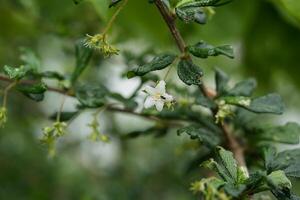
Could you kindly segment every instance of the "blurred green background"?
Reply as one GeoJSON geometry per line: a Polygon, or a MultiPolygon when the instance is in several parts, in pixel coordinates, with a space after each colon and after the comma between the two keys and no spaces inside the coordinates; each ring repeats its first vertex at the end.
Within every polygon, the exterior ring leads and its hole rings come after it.
{"type": "MultiPolygon", "coordinates": [[[[196,152],[186,144],[187,139],[177,136],[175,132],[160,138],[148,136],[126,141],[119,140],[118,135],[134,130],[144,130],[150,123],[135,117],[105,113],[100,117],[102,131],[111,135],[112,141],[108,144],[90,142],[86,138],[89,132],[86,125],[91,119],[91,113],[86,112],[73,122],[69,129],[69,134],[59,143],[57,156],[53,159],[48,159],[46,149],[38,143],[42,127],[50,123],[46,118],[57,110],[61,96],[48,92],[43,103],[35,103],[14,92],[9,95],[8,123],[0,132],[0,199],[79,199],[83,200],[130,199],[160,199],[171,200],[195,199],[189,188],[190,181],[201,178],[198,170],[188,171],[189,166],[196,152]]],[[[214,67],[222,68],[237,80],[250,76],[257,78],[259,89],[257,93],[278,92],[283,96],[287,106],[286,114],[275,119],[279,123],[290,121],[300,121],[300,103],[299,99],[300,81],[300,4],[299,0],[237,0],[230,4],[216,9],[216,14],[205,26],[177,23],[188,43],[194,43],[202,39],[214,45],[231,44],[235,47],[236,59],[230,60],[221,57],[208,59],[199,63],[205,70],[207,82],[212,83],[212,72],[214,67]]],[[[0,66],[8,65],[19,66],[19,47],[29,47],[38,54],[45,70],[56,70],[66,73],[71,71],[75,62],[73,54],[75,42],[86,35],[98,33],[114,10],[108,10],[108,0],[88,0],[77,6],[70,0],[0,0],[0,66]]],[[[121,49],[130,50],[138,54],[147,48],[158,52],[167,49],[177,51],[167,29],[155,7],[146,0],[130,0],[118,18],[110,34],[111,42],[121,49]]],[[[118,77],[125,65],[121,56],[106,60],[96,57],[82,80],[101,80],[113,90],[129,95],[136,82],[125,80],[118,77]],[[107,71],[113,72],[113,76],[107,77],[107,71]]],[[[72,110],[76,104],[76,100],[68,99],[65,109],[72,110]]]]}

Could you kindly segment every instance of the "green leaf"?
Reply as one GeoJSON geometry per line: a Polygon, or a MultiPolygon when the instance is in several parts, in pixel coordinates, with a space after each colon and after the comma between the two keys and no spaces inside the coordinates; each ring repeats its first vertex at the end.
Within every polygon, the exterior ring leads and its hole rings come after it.
{"type": "Polygon", "coordinates": [[[202,92],[197,91],[196,94],[196,104],[198,104],[211,109],[215,109],[217,108],[217,104],[211,99],[206,97],[202,92]]]}
{"type": "Polygon", "coordinates": [[[45,83],[41,82],[39,83],[38,83],[30,85],[25,84],[19,85],[18,85],[17,89],[21,92],[26,93],[37,94],[41,94],[45,92],[46,90],[47,92],[47,85],[45,83]]]}
{"type": "Polygon", "coordinates": [[[297,0],[273,0],[270,2],[273,2],[278,8],[282,13],[284,17],[286,17],[289,21],[293,23],[299,27],[300,27],[300,12],[299,14],[300,6],[300,2],[297,0]]]}
{"type": "Polygon", "coordinates": [[[227,194],[232,195],[230,196],[235,197],[237,198],[245,191],[246,187],[245,185],[236,185],[229,183],[230,184],[226,184],[224,187],[224,191],[225,190],[227,194]]]}
{"type": "Polygon", "coordinates": [[[203,71],[196,65],[191,61],[187,60],[181,60],[178,65],[177,70],[178,75],[181,80],[186,84],[189,85],[200,85],[201,83],[201,78],[203,75],[203,71]]]}
{"type": "Polygon", "coordinates": [[[282,143],[293,144],[299,144],[300,128],[300,126],[296,123],[287,123],[286,125],[282,126],[275,127],[271,128],[267,128],[262,131],[259,135],[259,138],[263,140],[278,142],[282,143]]]}
{"type": "Polygon", "coordinates": [[[292,185],[291,182],[286,176],[284,172],[285,171],[277,170],[268,175],[267,178],[269,185],[273,188],[277,190],[278,189],[284,189],[286,188],[291,189],[292,185]]]}
{"type": "Polygon", "coordinates": [[[281,189],[273,189],[272,192],[275,197],[279,200],[300,200],[300,198],[298,196],[291,194],[291,191],[287,189],[279,190],[281,189]]]}
{"type": "Polygon", "coordinates": [[[109,0],[112,2],[109,4],[109,8],[116,6],[118,3],[122,1],[123,0],[109,0]]]}
{"type": "Polygon", "coordinates": [[[182,8],[176,8],[175,10],[177,17],[186,23],[195,22],[201,24],[205,24],[207,20],[207,18],[206,14],[202,8],[198,7],[186,7],[182,8]]]}
{"type": "Polygon", "coordinates": [[[39,102],[44,100],[44,93],[39,94],[27,93],[21,93],[30,99],[34,101],[39,102]]]}
{"type": "Polygon", "coordinates": [[[238,169],[236,161],[233,156],[233,154],[229,151],[224,150],[222,147],[217,147],[217,162],[212,159],[203,163],[203,166],[207,167],[216,171],[224,180],[225,181],[232,184],[240,184],[239,181],[240,179],[238,174],[238,169]]]}
{"type": "Polygon", "coordinates": [[[152,61],[133,70],[128,72],[127,75],[128,78],[131,78],[137,76],[143,76],[148,73],[152,71],[162,70],[163,69],[167,67],[173,63],[176,57],[175,55],[171,54],[161,54],[163,55],[159,55],[153,58],[152,61]]]}
{"type": "Polygon", "coordinates": [[[239,106],[248,110],[255,113],[259,113],[278,114],[282,114],[284,109],[284,105],[282,100],[280,96],[277,94],[270,94],[265,96],[254,99],[250,99],[249,97],[237,96],[226,96],[221,98],[221,100],[223,100],[228,104],[239,106]]]}
{"type": "Polygon", "coordinates": [[[246,109],[253,112],[258,113],[280,114],[282,114],[284,110],[284,104],[280,95],[273,93],[274,94],[269,94],[265,96],[257,98],[252,100],[250,105],[248,106],[242,106],[246,109]]]}
{"type": "Polygon", "coordinates": [[[209,159],[211,160],[206,161],[201,164],[202,167],[208,168],[217,172],[222,179],[227,182],[233,183],[235,181],[230,176],[227,171],[225,167],[219,164],[215,161],[213,159],[209,159]]]}
{"type": "Polygon", "coordinates": [[[110,97],[122,103],[123,103],[126,108],[131,110],[137,107],[138,105],[134,100],[130,99],[128,99],[124,97],[118,93],[112,93],[108,94],[110,97]]]}
{"type": "Polygon", "coordinates": [[[228,94],[232,96],[244,96],[248,97],[252,95],[253,92],[257,85],[257,84],[256,80],[251,78],[244,81],[242,81],[236,84],[232,89],[228,90],[228,94]]]}
{"type": "Polygon", "coordinates": [[[285,174],[289,177],[300,178],[300,162],[299,162],[296,164],[292,165],[288,167],[284,170],[285,174]]]}
{"type": "Polygon", "coordinates": [[[64,80],[65,78],[63,75],[57,72],[51,71],[47,71],[39,73],[39,76],[43,78],[54,79],[60,80],[64,80]]]}
{"type": "Polygon", "coordinates": [[[225,104],[229,104],[239,106],[250,106],[251,104],[251,98],[247,97],[239,96],[225,96],[227,97],[222,97],[221,100],[223,100],[227,103],[225,104]]]}
{"type": "Polygon", "coordinates": [[[37,73],[38,71],[41,67],[40,59],[37,56],[33,51],[27,48],[21,48],[21,54],[22,52],[20,59],[24,62],[24,66],[27,71],[31,71],[32,72],[37,73]]]}
{"type": "Polygon", "coordinates": [[[18,67],[20,68],[15,68],[5,65],[4,67],[4,71],[5,73],[10,79],[15,80],[19,80],[26,76],[27,71],[24,66],[18,67]]]}
{"type": "MultiPolygon", "coordinates": [[[[288,200],[297,199],[298,197],[292,194],[291,195],[291,190],[292,186],[291,182],[287,177],[285,172],[281,170],[273,170],[266,178],[266,183],[269,188],[272,192],[275,197],[280,200],[288,200]]],[[[276,163],[275,159],[273,162],[275,161],[276,163]]]]}
{"type": "Polygon", "coordinates": [[[248,191],[253,191],[253,193],[256,193],[256,191],[263,191],[265,187],[266,173],[267,172],[261,171],[257,171],[251,174],[250,173],[250,177],[246,179],[244,183],[246,186],[248,191]]]}
{"type": "Polygon", "coordinates": [[[178,135],[180,135],[184,133],[188,134],[191,138],[192,139],[198,139],[200,142],[209,147],[214,147],[220,144],[220,136],[206,128],[195,126],[188,126],[177,130],[178,135]]]}
{"type": "Polygon", "coordinates": [[[233,0],[181,0],[181,1],[177,3],[176,7],[202,7],[219,6],[224,5],[232,1],[233,0]]]}
{"type": "MultiPolygon", "coordinates": [[[[60,115],[60,121],[62,122],[66,122],[72,119],[80,113],[79,111],[75,111],[73,112],[61,112],[60,115]]],[[[58,113],[56,112],[54,113],[49,117],[50,119],[55,121],[57,119],[57,115],[58,113]]]]}
{"type": "Polygon", "coordinates": [[[218,147],[218,153],[219,159],[222,164],[227,171],[230,176],[235,183],[237,182],[238,178],[238,170],[236,161],[233,156],[232,152],[228,151],[227,151],[221,147],[218,147]]]}
{"type": "Polygon", "coordinates": [[[155,127],[151,127],[145,130],[141,130],[133,131],[129,133],[125,134],[120,137],[123,139],[131,139],[136,138],[142,136],[154,135],[156,137],[164,136],[168,132],[168,128],[164,127],[153,126],[155,127]]]}
{"type": "Polygon", "coordinates": [[[295,195],[291,195],[291,198],[289,199],[294,200],[300,200],[300,197],[295,195]]]}
{"type": "Polygon", "coordinates": [[[17,86],[17,90],[19,91],[27,97],[33,100],[38,102],[43,100],[44,98],[44,94],[47,90],[47,85],[45,83],[41,82],[40,83],[32,84],[33,85],[25,84],[19,85],[17,86]]]}
{"type": "Polygon", "coordinates": [[[103,106],[106,102],[106,98],[105,98],[108,93],[108,90],[103,86],[99,85],[95,85],[87,84],[89,85],[84,85],[76,88],[75,93],[76,97],[81,104],[81,106],[88,108],[95,108],[103,106]]]}
{"type": "Polygon", "coordinates": [[[93,52],[94,51],[90,48],[85,47],[82,42],[82,40],[75,45],[76,64],[76,66],[71,76],[71,80],[72,84],[74,84],[82,73],[86,68],[92,56],[93,52]]]}
{"type": "Polygon", "coordinates": [[[274,163],[274,162],[277,155],[277,153],[276,148],[272,146],[269,146],[263,149],[263,151],[265,164],[264,164],[267,171],[270,172],[274,170],[275,169],[279,169],[282,167],[276,167],[279,165],[274,163]]]}
{"type": "Polygon", "coordinates": [[[290,167],[290,169],[294,168],[294,166],[300,166],[300,149],[295,149],[283,151],[277,154],[275,149],[271,147],[269,147],[269,148],[265,150],[264,156],[265,162],[265,166],[268,172],[271,172],[277,170],[284,170],[290,167]]]}
{"type": "Polygon", "coordinates": [[[215,69],[215,80],[216,88],[218,96],[220,96],[224,93],[225,93],[229,79],[229,76],[223,71],[219,69],[215,69]]]}
{"type": "Polygon", "coordinates": [[[232,46],[228,45],[226,45],[215,47],[203,41],[201,41],[196,44],[191,46],[189,46],[187,47],[188,51],[193,55],[200,58],[207,58],[210,56],[217,56],[222,55],[230,58],[234,58],[234,54],[232,46]]]}

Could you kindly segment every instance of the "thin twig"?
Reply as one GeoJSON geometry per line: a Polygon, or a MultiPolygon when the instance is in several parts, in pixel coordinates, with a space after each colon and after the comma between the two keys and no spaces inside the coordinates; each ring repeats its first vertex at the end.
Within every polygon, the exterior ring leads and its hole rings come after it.
{"type": "Polygon", "coordinates": [[[62,114],[63,108],[67,97],[67,93],[68,93],[67,91],[64,95],[63,93],[62,101],[57,114],[56,121],[59,122],[60,122],[61,116],[61,112],[62,114]]]}
{"type": "MultiPolygon", "coordinates": [[[[66,90],[53,87],[47,86],[47,89],[50,91],[56,92],[58,93],[65,94],[66,90]]],[[[21,80],[17,82],[20,84],[25,84],[32,85],[38,82],[34,80],[21,80]]],[[[7,77],[3,75],[0,75],[0,81],[2,81],[10,83],[13,81],[7,77]]],[[[71,94],[67,94],[70,96],[74,96],[74,95],[70,93],[71,94]]]]}
{"type": "MultiPolygon", "coordinates": [[[[121,108],[116,107],[112,105],[108,105],[106,109],[107,110],[114,112],[116,112],[128,114],[137,116],[155,121],[161,121],[163,120],[168,124],[176,127],[184,125],[183,124],[183,122],[187,122],[189,120],[178,119],[177,121],[176,119],[172,120],[166,118],[158,117],[160,116],[155,116],[145,113],[138,113],[132,110],[121,108]]],[[[75,97],[75,95],[74,94],[70,92],[66,92],[66,90],[48,86],[48,91],[50,91],[62,94],[63,95],[71,97],[75,97]]],[[[36,81],[30,80],[22,80],[18,81],[18,84],[24,84],[31,85],[36,83],[36,81]]],[[[0,81],[8,82],[10,85],[14,82],[12,80],[5,76],[0,74],[0,81]]]]}
{"type": "Polygon", "coordinates": [[[102,33],[103,35],[107,34],[107,33],[110,29],[112,25],[116,19],[121,10],[124,8],[128,1],[129,0],[124,0],[124,1],[120,7],[118,8],[109,21],[106,26],[102,33]]]}
{"type": "Polygon", "coordinates": [[[3,103],[3,105],[2,105],[5,109],[7,102],[7,98],[9,90],[11,90],[17,83],[17,81],[15,81],[11,82],[4,90],[3,103]]]}
{"type": "Polygon", "coordinates": [[[185,42],[182,37],[176,26],[175,22],[175,18],[171,15],[170,14],[168,10],[166,8],[162,1],[158,0],[156,0],[155,3],[155,4],[160,12],[166,23],[169,28],[170,31],[181,53],[185,53],[186,46],[185,42]]]}

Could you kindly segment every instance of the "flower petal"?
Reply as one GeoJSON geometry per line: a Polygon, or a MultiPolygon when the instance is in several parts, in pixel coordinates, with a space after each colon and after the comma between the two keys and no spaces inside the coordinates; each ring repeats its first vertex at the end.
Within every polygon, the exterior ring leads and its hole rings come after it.
{"type": "Polygon", "coordinates": [[[165,99],[165,102],[172,102],[174,100],[173,96],[166,93],[163,95],[165,99]]]}
{"type": "Polygon", "coordinates": [[[150,95],[152,96],[156,94],[157,92],[156,88],[154,88],[150,86],[145,86],[144,90],[150,95]]]}
{"type": "Polygon", "coordinates": [[[144,107],[147,109],[151,107],[155,104],[155,100],[150,96],[148,97],[147,97],[144,103],[144,107]]]}
{"type": "Polygon", "coordinates": [[[159,82],[155,88],[156,90],[157,88],[157,90],[160,94],[164,94],[165,92],[165,88],[166,84],[165,81],[162,80],[160,81],[159,82]]]}
{"type": "Polygon", "coordinates": [[[156,108],[159,112],[162,111],[162,110],[164,106],[164,102],[162,101],[156,101],[155,104],[156,108]]]}

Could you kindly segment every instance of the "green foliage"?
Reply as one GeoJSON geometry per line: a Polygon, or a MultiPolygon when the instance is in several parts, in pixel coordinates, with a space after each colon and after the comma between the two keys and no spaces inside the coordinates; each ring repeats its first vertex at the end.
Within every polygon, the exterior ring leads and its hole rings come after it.
{"type": "Polygon", "coordinates": [[[233,47],[229,45],[226,45],[215,47],[206,43],[207,42],[201,41],[196,44],[191,46],[189,46],[187,47],[188,51],[193,55],[200,58],[207,58],[210,56],[216,56],[223,55],[230,58],[234,58],[234,56],[233,47]]]}
{"type": "Polygon", "coordinates": [[[202,8],[198,7],[185,7],[181,8],[177,8],[175,9],[176,13],[177,16],[186,23],[195,22],[201,24],[205,24],[207,20],[207,16],[205,12],[202,8]]]}
{"type": "Polygon", "coordinates": [[[15,80],[19,80],[25,77],[27,72],[27,71],[24,66],[22,66],[19,68],[15,68],[5,65],[4,67],[4,71],[7,76],[11,79],[15,80]]]}
{"type": "MultiPolygon", "coordinates": [[[[84,46],[88,48],[97,50],[106,58],[110,57],[113,55],[118,55],[119,50],[110,44],[109,43],[107,40],[107,36],[104,32],[104,34],[97,34],[92,36],[88,34],[85,40],[84,46]]],[[[86,64],[84,63],[88,61],[89,54],[85,55],[82,55],[85,57],[81,58],[84,62],[83,63],[85,66],[86,64]],[[87,61],[84,61],[85,60],[87,61]]],[[[81,56],[80,54],[79,56],[81,56]]]]}
{"type": "Polygon", "coordinates": [[[182,128],[176,131],[180,135],[184,133],[188,134],[189,135],[191,139],[196,139],[198,140],[205,145],[206,145],[209,147],[214,147],[220,144],[221,138],[220,140],[220,136],[216,135],[215,134],[213,131],[206,128],[194,126],[190,126],[182,128]]]}
{"type": "Polygon", "coordinates": [[[278,1],[272,1],[281,11],[283,15],[287,18],[293,23],[298,26],[300,25],[300,15],[299,13],[300,5],[299,1],[295,0],[280,0],[278,1]]]}
{"type": "Polygon", "coordinates": [[[95,108],[103,106],[106,102],[106,96],[108,93],[107,89],[103,86],[95,85],[83,85],[76,88],[76,97],[81,104],[82,107],[91,108],[95,108]]]}
{"type": "Polygon", "coordinates": [[[246,176],[243,174],[238,173],[239,168],[238,170],[237,164],[231,152],[227,151],[220,147],[219,146],[217,150],[218,158],[217,156],[218,162],[211,160],[204,162],[203,165],[204,166],[208,168],[216,171],[224,181],[225,181],[232,184],[238,184],[241,179],[244,179],[244,177],[238,177],[241,176],[246,176]]]}
{"type": "Polygon", "coordinates": [[[137,76],[143,76],[152,71],[162,70],[172,64],[176,58],[176,56],[172,54],[163,54],[161,55],[155,56],[149,63],[142,65],[133,70],[128,72],[127,75],[128,78],[131,78],[137,76]]]}
{"type": "Polygon", "coordinates": [[[259,113],[261,113],[282,114],[284,109],[284,105],[282,100],[280,96],[277,94],[270,94],[265,96],[252,99],[248,97],[239,96],[233,97],[227,96],[222,99],[228,104],[230,104],[240,106],[252,112],[259,113]]]}
{"type": "Polygon", "coordinates": [[[53,71],[46,71],[42,72],[35,75],[42,77],[40,78],[55,79],[60,81],[65,79],[65,77],[61,74],[57,72],[53,71]]]}
{"type": "Polygon", "coordinates": [[[196,65],[192,62],[188,60],[182,59],[179,63],[177,67],[177,73],[179,77],[185,84],[190,85],[201,85],[201,78],[203,75],[203,73],[201,69],[196,65]]]}
{"type": "Polygon", "coordinates": [[[253,92],[257,85],[256,80],[254,79],[248,79],[243,81],[242,81],[236,84],[235,85],[234,87],[227,91],[229,95],[234,96],[244,96],[248,97],[252,95],[253,92]]]}
{"type": "Polygon", "coordinates": [[[224,72],[222,70],[216,69],[215,76],[215,78],[216,90],[219,95],[221,95],[226,91],[224,90],[228,87],[227,86],[229,80],[229,76],[224,72]]]}
{"type": "Polygon", "coordinates": [[[0,125],[2,128],[7,121],[7,109],[5,107],[1,107],[0,110],[0,125]]]}
{"type": "Polygon", "coordinates": [[[281,170],[285,171],[287,175],[288,176],[295,177],[299,177],[299,170],[300,170],[299,166],[300,150],[298,149],[288,150],[277,153],[276,152],[273,148],[269,148],[267,149],[266,149],[264,154],[265,156],[265,165],[268,171],[281,170]]]}
{"type": "MultiPolygon", "coordinates": [[[[61,112],[60,115],[60,120],[61,122],[65,122],[69,121],[75,117],[79,114],[79,111],[76,111],[72,112],[61,112]]],[[[50,116],[49,119],[54,120],[56,120],[58,113],[56,112],[50,116]]]]}
{"type": "Polygon", "coordinates": [[[40,59],[38,57],[31,49],[25,48],[21,48],[21,57],[20,55],[21,62],[22,60],[24,64],[24,68],[29,71],[37,72],[41,67],[40,59]]]}
{"type": "Polygon", "coordinates": [[[92,56],[93,50],[88,48],[84,46],[83,46],[82,42],[78,42],[75,46],[75,47],[76,65],[71,77],[71,81],[74,85],[75,82],[86,68],[92,56]]]}
{"type": "Polygon", "coordinates": [[[27,85],[23,84],[17,86],[17,90],[21,92],[26,96],[31,99],[37,101],[42,101],[44,98],[44,94],[47,90],[47,85],[44,83],[42,82],[31,85],[27,85]]]}
{"type": "Polygon", "coordinates": [[[284,105],[281,97],[277,94],[268,94],[268,95],[261,97],[256,98],[252,100],[249,106],[243,106],[250,111],[257,113],[265,113],[278,114],[282,114],[284,110],[284,105]]]}
{"type": "Polygon", "coordinates": [[[300,126],[296,123],[287,123],[286,125],[282,126],[272,127],[268,127],[260,129],[259,129],[254,133],[256,133],[258,138],[261,140],[276,142],[291,144],[299,144],[300,128],[300,126]]]}
{"type": "Polygon", "coordinates": [[[228,3],[233,0],[181,0],[177,5],[176,7],[203,7],[218,6],[223,5],[228,3]]]}
{"type": "Polygon", "coordinates": [[[42,83],[39,83],[31,85],[19,85],[17,89],[20,91],[24,93],[39,94],[44,93],[47,89],[47,87],[45,83],[41,82],[42,83]]]}
{"type": "MultiPolygon", "coordinates": [[[[275,93],[254,97],[253,93],[257,86],[256,80],[252,78],[239,81],[232,85],[229,75],[224,72],[225,66],[229,65],[232,72],[240,73],[238,65],[244,64],[259,72],[263,72],[260,79],[267,82],[270,77],[276,73],[273,68],[280,68],[279,62],[292,66],[294,73],[296,68],[288,59],[297,52],[299,31],[291,31],[291,37],[285,37],[292,28],[285,30],[280,26],[273,30],[274,13],[264,7],[269,4],[254,1],[246,18],[246,2],[229,5],[232,9],[220,9],[220,14],[227,17],[218,21],[219,11],[216,18],[203,32],[191,23],[207,24],[214,11],[212,7],[216,7],[227,4],[231,0],[165,0],[135,1],[117,0],[92,0],[75,7],[70,6],[71,2],[31,0],[5,3],[4,8],[8,5],[24,8],[24,13],[31,13],[26,17],[16,14],[16,18],[30,21],[30,17],[41,23],[41,29],[32,38],[37,40],[37,51],[43,60],[30,48],[21,48],[20,63],[12,64],[16,68],[5,65],[2,80],[10,83],[3,90],[3,104],[0,110],[0,126],[7,122],[7,110],[18,112],[20,117],[12,122],[15,127],[21,123],[28,124],[29,113],[33,113],[32,104],[23,106],[21,98],[7,102],[9,94],[13,88],[35,101],[44,101],[46,91],[59,93],[64,96],[63,101],[57,103],[59,109],[48,118],[55,122],[43,129],[42,144],[48,146],[49,156],[54,156],[57,142],[67,133],[69,125],[81,114],[92,112],[92,120],[84,125],[88,130],[86,137],[93,141],[111,142],[118,150],[109,150],[106,157],[111,159],[113,153],[118,152],[117,158],[122,159],[115,168],[109,166],[107,170],[99,170],[85,162],[89,157],[80,158],[80,162],[90,168],[93,178],[101,173],[106,175],[100,187],[95,187],[97,198],[106,199],[145,199],[142,195],[147,194],[146,200],[152,197],[154,190],[157,199],[188,199],[192,198],[185,187],[194,176],[195,166],[205,167],[217,173],[213,174],[204,171],[195,171],[202,178],[192,183],[191,190],[196,194],[198,199],[213,200],[234,200],[261,197],[261,192],[268,192],[278,199],[299,199],[293,192],[294,185],[289,178],[300,178],[300,149],[287,150],[277,153],[273,146],[280,144],[299,145],[300,126],[296,123],[288,123],[284,125],[266,123],[268,116],[263,114],[282,114],[285,106],[280,95],[275,93]],[[243,51],[235,53],[238,60],[230,61],[221,57],[235,58],[232,45],[211,45],[200,39],[202,38],[222,44],[227,43],[230,34],[235,33],[238,26],[248,27],[251,23],[250,31],[238,31],[247,38],[234,40],[243,51]],[[221,65],[215,71],[215,86],[211,88],[204,82],[202,69],[198,65],[200,61],[201,66],[221,65]],[[121,73],[121,79],[135,77],[136,85],[124,89],[125,85],[116,83],[114,74],[121,73]],[[46,51],[52,44],[48,36],[64,39],[58,40],[63,51],[56,55],[58,49],[46,51]],[[78,101],[79,105],[71,111],[66,111],[65,104],[66,95],[78,101]],[[177,65],[177,76],[185,85],[177,85],[176,79],[172,79],[172,65],[177,65]],[[170,35],[174,37],[180,53],[169,47],[170,35]],[[57,61],[62,57],[65,62],[48,62],[46,57],[53,54],[52,60],[57,61]],[[78,42],[73,42],[87,33],[95,33],[78,42]],[[143,107],[142,98],[141,91],[147,91],[147,96],[143,107]],[[188,168],[186,177],[177,171],[188,168]],[[61,26],[65,21],[73,21],[68,27],[61,26]],[[194,45],[183,42],[183,38],[189,38],[185,41],[195,41],[194,45]],[[128,116],[130,115],[144,119],[145,123],[128,116]],[[169,25],[163,30],[162,18],[169,25]],[[50,65],[61,63],[59,70],[50,65]],[[263,63],[266,68],[256,64],[257,60],[263,63]],[[104,121],[98,119],[103,110],[104,121]],[[71,43],[75,43],[75,51],[72,52],[71,43]],[[155,55],[151,61],[145,63],[151,55],[155,55]],[[151,153],[147,152],[147,145],[151,145],[151,153]],[[127,44],[129,38],[134,39],[132,44],[127,44]],[[67,62],[75,58],[75,65],[67,62]],[[155,136],[155,140],[141,136],[155,136]],[[37,10],[32,9],[26,10],[34,4],[37,10]],[[177,23],[178,19],[190,25],[177,23]],[[166,75],[160,73],[168,67],[166,75]],[[167,27],[172,34],[165,34],[167,27]],[[112,43],[121,46],[120,51],[112,43]],[[159,50],[163,52],[158,55],[153,54],[159,50]],[[161,12],[163,18],[157,13],[156,8],[161,12]],[[51,12],[47,12],[51,7],[56,8],[51,12]],[[221,56],[215,59],[208,59],[213,56],[221,56]],[[79,83],[79,78],[84,80],[84,84],[79,83]],[[57,30],[49,33],[53,26],[57,30]],[[151,179],[159,173],[157,180],[151,179]],[[47,32],[46,36],[42,36],[42,31],[47,32]],[[121,117],[112,113],[122,113],[121,117]],[[127,184],[135,188],[129,190],[127,184]],[[121,62],[125,69],[120,70],[121,62]],[[143,44],[135,43],[141,39],[143,44]],[[263,52],[270,47],[272,51],[263,52]],[[119,56],[110,60],[112,55],[119,56]],[[42,21],[47,15],[48,21],[42,21]],[[291,39],[296,41],[289,45],[291,39]],[[75,66],[70,69],[64,66],[75,66]],[[57,23],[49,25],[49,21],[57,23]],[[89,67],[88,73],[82,77],[89,67]],[[94,10],[99,16],[93,15],[94,10]],[[177,136],[171,134],[177,131],[177,136]],[[257,35],[265,36],[260,39],[257,35]]],[[[286,1],[273,1],[275,5],[297,24],[297,15],[294,9],[286,1]]],[[[58,149],[63,153],[73,148],[81,141],[73,138],[61,142],[58,149]]],[[[95,199],[89,187],[81,182],[78,187],[87,187],[88,195],[79,198],[86,199],[95,199]]],[[[0,152],[3,145],[17,143],[17,138],[11,138],[8,142],[0,140],[0,152]]],[[[62,182],[59,188],[64,199],[66,188],[62,182]]],[[[32,174],[27,180],[37,181],[32,174]]],[[[80,3],[84,0],[74,0],[75,5],[80,3]]],[[[73,168],[66,167],[63,169],[71,172],[73,168]]],[[[106,164],[106,158],[101,160],[101,164],[106,164]]],[[[69,159],[62,158],[63,162],[69,162],[69,159]]],[[[76,125],[80,124],[83,120],[77,120],[76,125]]],[[[6,11],[0,6],[0,13],[6,11]]],[[[79,128],[69,130],[83,131],[79,128]]],[[[72,157],[78,152],[72,151],[72,157]]],[[[72,163],[72,167],[79,165],[72,163]]],[[[55,169],[54,173],[61,173],[55,169]]]]}
{"type": "Polygon", "coordinates": [[[46,145],[48,146],[49,156],[53,157],[55,154],[55,144],[57,139],[66,134],[66,130],[67,124],[63,122],[59,122],[57,121],[53,123],[52,126],[44,127],[43,130],[43,136],[40,140],[41,143],[46,145]]]}

